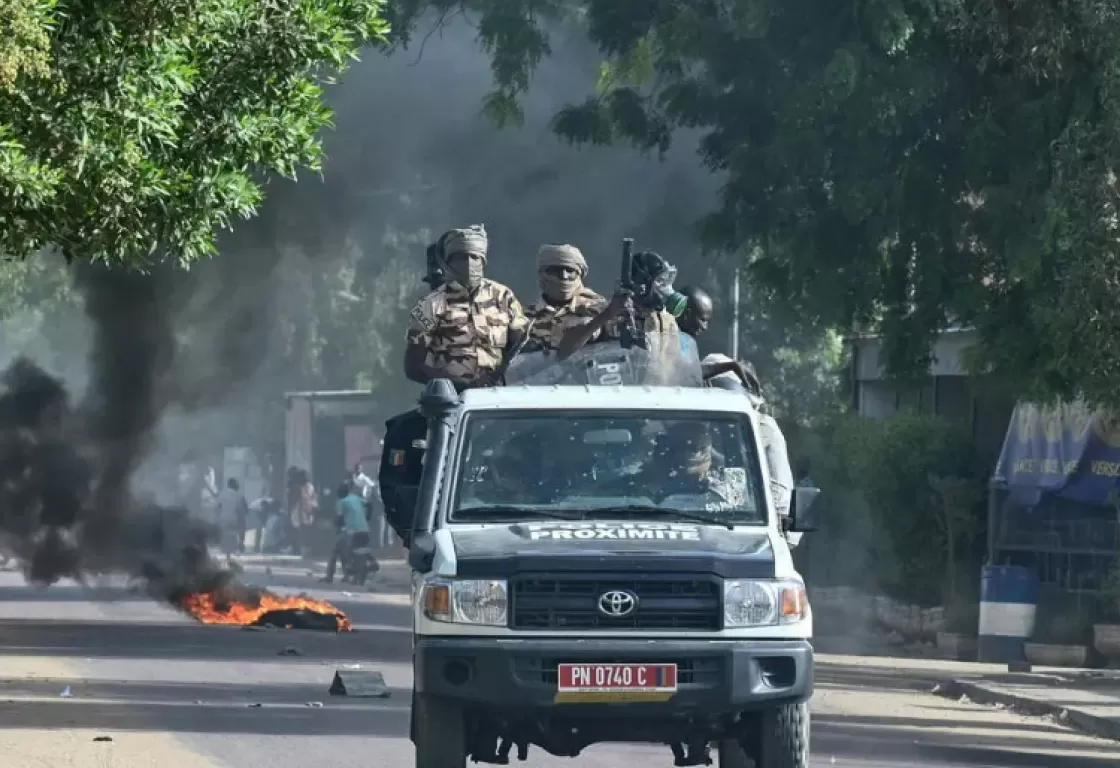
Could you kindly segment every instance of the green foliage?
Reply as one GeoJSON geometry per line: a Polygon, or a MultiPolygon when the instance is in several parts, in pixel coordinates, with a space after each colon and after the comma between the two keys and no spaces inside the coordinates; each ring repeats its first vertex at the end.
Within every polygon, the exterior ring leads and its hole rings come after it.
{"type": "Polygon", "coordinates": [[[60,375],[69,381],[78,381],[86,375],[85,358],[77,352],[88,342],[88,326],[80,298],[71,285],[72,275],[63,257],[58,252],[47,252],[36,258],[21,261],[0,260],[0,366],[6,365],[20,355],[29,356],[50,371],[60,375]]]}
{"type": "Polygon", "coordinates": [[[1112,570],[1103,586],[1098,613],[1101,619],[1105,621],[1115,622],[1120,621],[1120,565],[1116,565],[1112,570]]]}
{"type": "Polygon", "coordinates": [[[557,114],[555,128],[570,141],[600,143],[625,142],[661,152],[681,127],[703,131],[700,152],[710,169],[727,177],[721,205],[707,221],[706,237],[723,250],[760,255],[750,263],[753,275],[802,314],[832,326],[877,325],[884,331],[888,366],[902,376],[927,369],[934,332],[947,324],[972,324],[981,331],[981,356],[995,372],[1036,398],[1082,394],[1090,400],[1120,404],[1114,373],[1120,366],[1120,264],[1117,254],[1117,168],[1120,164],[1120,6],[1103,0],[1071,0],[1061,3],[983,3],[970,0],[872,0],[865,2],[610,0],[427,2],[405,0],[400,40],[426,7],[463,8],[478,24],[481,43],[494,57],[495,86],[505,113],[549,48],[542,21],[561,13],[580,20],[606,60],[594,94],[557,114]]]}
{"type": "Polygon", "coordinates": [[[48,32],[53,22],[54,0],[0,0],[0,92],[11,92],[21,77],[40,79],[48,77],[50,70],[50,44],[48,32]]]}
{"type": "Polygon", "coordinates": [[[1093,608],[1084,595],[1057,590],[1051,590],[1040,593],[1036,614],[1035,627],[1032,636],[1033,642],[1060,645],[1091,645],[1093,632],[1093,608]]]}
{"type": "Polygon", "coordinates": [[[978,562],[972,562],[984,512],[984,474],[979,471],[968,435],[955,426],[931,416],[902,414],[880,421],[844,415],[833,420],[824,431],[821,444],[812,457],[813,478],[829,501],[829,514],[818,537],[829,542],[828,555],[835,561],[821,568],[829,583],[846,583],[876,589],[893,598],[920,605],[940,605],[964,597],[954,590],[957,570],[975,575],[978,562]]]}
{"type": "MultiPolygon", "coordinates": [[[[790,440],[795,440],[796,431],[812,428],[840,413],[842,408],[841,383],[844,359],[842,338],[832,330],[803,322],[764,286],[745,280],[741,283],[740,307],[740,356],[754,365],[764,387],[764,394],[776,417],[781,420],[790,440]]],[[[724,279],[729,282],[735,280],[732,274],[724,279]]]]}
{"type": "Polygon", "coordinates": [[[248,0],[189,0],[83,3],[74,1],[0,0],[0,9],[13,8],[15,37],[0,42],[0,251],[22,257],[54,244],[72,257],[142,266],[151,258],[169,256],[186,264],[214,253],[215,231],[254,213],[262,197],[261,181],[271,173],[293,178],[301,166],[317,171],[321,163],[320,130],[330,124],[330,112],[323,103],[321,86],[356,57],[362,43],[382,40],[388,29],[380,14],[383,0],[299,0],[281,4],[248,0]]]}

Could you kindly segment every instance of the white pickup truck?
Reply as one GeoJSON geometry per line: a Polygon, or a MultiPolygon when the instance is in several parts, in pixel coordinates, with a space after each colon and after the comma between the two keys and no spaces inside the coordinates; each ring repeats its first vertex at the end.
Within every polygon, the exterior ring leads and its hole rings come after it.
{"type": "MultiPolygon", "coordinates": [[[[429,383],[420,404],[429,426],[422,474],[409,538],[413,581],[414,682],[412,728],[417,768],[463,768],[468,761],[502,764],[536,746],[554,755],[573,757],[598,742],[649,742],[669,745],[676,765],[709,765],[713,749],[724,768],[806,768],[809,764],[809,701],[813,688],[812,612],[787,544],[787,531],[812,531],[815,488],[797,488],[785,531],[767,492],[765,459],[757,435],[757,416],[747,398],[723,390],[692,386],[579,383],[539,384],[539,364],[527,383],[458,393],[446,380],[429,383]]],[[[599,348],[580,361],[581,375],[605,375],[597,366],[616,364],[599,348]]]]}

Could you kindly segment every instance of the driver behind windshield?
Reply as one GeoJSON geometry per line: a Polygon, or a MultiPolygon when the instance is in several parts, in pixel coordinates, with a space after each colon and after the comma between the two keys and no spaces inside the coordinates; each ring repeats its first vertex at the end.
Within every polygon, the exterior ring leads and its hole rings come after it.
{"type": "Polygon", "coordinates": [[[650,456],[637,474],[621,480],[625,485],[632,489],[633,494],[651,497],[656,501],[675,495],[692,495],[708,497],[717,492],[712,483],[713,471],[713,450],[711,437],[706,424],[699,422],[682,422],[668,425],[664,432],[656,439],[650,456]]]}
{"type": "Polygon", "coordinates": [[[521,435],[496,445],[484,455],[476,480],[468,484],[464,500],[467,506],[491,505],[510,506],[547,503],[541,481],[541,459],[539,449],[535,450],[531,447],[533,442],[531,435],[521,435]]]}

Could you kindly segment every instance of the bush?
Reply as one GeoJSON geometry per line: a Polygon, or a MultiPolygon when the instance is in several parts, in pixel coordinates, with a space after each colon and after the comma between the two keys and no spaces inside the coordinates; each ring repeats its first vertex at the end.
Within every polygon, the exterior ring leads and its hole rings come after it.
{"type": "Polygon", "coordinates": [[[986,473],[978,463],[969,434],[955,425],[934,417],[903,413],[882,421],[849,416],[838,417],[822,432],[812,457],[813,479],[821,488],[828,513],[816,538],[828,544],[814,547],[810,570],[813,582],[862,587],[908,603],[926,606],[968,603],[978,581],[985,505],[986,473]]]}
{"type": "Polygon", "coordinates": [[[1069,593],[1063,590],[1043,590],[1039,597],[1034,631],[1031,640],[1037,643],[1061,645],[1091,645],[1093,632],[1092,607],[1084,599],[1083,595],[1069,593]]]}

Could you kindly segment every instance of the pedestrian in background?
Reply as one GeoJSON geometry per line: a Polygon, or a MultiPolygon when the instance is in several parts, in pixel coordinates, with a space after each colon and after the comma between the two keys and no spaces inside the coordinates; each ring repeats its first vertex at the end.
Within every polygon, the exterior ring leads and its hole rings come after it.
{"type": "Polygon", "coordinates": [[[227,482],[227,486],[218,497],[218,524],[221,535],[221,547],[224,554],[230,558],[234,552],[240,553],[244,552],[244,539],[247,525],[248,511],[248,505],[237,479],[231,477],[227,482]]]}
{"type": "Polygon", "coordinates": [[[289,510],[291,525],[291,547],[294,555],[306,556],[311,543],[312,532],[319,501],[307,470],[294,468],[294,473],[290,469],[289,482],[289,510]]]}
{"type": "Polygon", "coordinates": [[[249,505],[249,516],[254,529],[255,535],[253,548],[257,554],[261,554],[263,550],[265,532],[271,519],[276,511],[276,502],[269,496],[265,496],[256,500],[249,505]]]}

